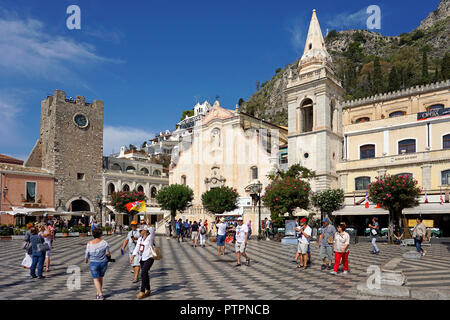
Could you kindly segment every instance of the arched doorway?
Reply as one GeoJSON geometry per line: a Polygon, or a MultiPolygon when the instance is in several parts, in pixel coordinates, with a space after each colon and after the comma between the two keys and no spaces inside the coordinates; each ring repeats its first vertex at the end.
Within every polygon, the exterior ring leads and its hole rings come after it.
{"type": "MultiPolygon", "coordinates": [[[[69,210],[71,212],[90,211],[90,207],[89,203],[84,200],[80,199],[79,199],[72,201],[70,205],[69,210]]],[[[71,221],[70,219],[69,226],[71,223],[73,227],[80,224],[80,222],[86,226],[90,225],[89,224],[89,216],[72,216],[71,221]]]]}
{"type": "Polygon", "coordinates": [[[124,184],[126,185],[123,185],[122,191],[130,191],[130,188],[128,184],[124,184]]]}
{"type": "Polygon", "coordinates": [[[82,200],[73,200],[71,204],[71,210],[69,210],[73,212],[80,211],[90,211],[90,206],[86,201],[82,200]]]}
{"type": "Polygon", "coordinates": [[[137,188],[137,191],[140,192],[144,193],[144,187],[141,185],[140,184],[137,188]]]}

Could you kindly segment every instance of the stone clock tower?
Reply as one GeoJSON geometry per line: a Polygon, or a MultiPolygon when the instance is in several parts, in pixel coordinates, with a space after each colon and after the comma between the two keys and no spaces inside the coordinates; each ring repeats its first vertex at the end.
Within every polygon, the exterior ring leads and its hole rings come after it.
{"type": "Polygon", "coordinates": [[[287,98],[288,108],[288,157],[289,165],[300,164],[316,172],[316,178],[312,183],[312,190],[318,191],[337,187],[336,165],[342,157],[343,136],[342,131],[342,99],[344,91],[333,69],[331,57],[327,51],[315,10],[314,9],[312,16],[303,55],[299,62],[297,76],[290,75],[285,93],[287,98]]]}
{"type": "Polygon", "coordinates": [[[92,103],[87,103],[84,97],[78,95],[75,100],[67,98],[64,91],[56,90],[53,95],[42,101],[41,106],[40,136],[24,166],[40,167],[47,170],[55,176],[55,207],[61,211],[85,211],[98,212],[97,196],[102,194],[102,166],[103,144],[103,101],[96,100],[92,103]]]}

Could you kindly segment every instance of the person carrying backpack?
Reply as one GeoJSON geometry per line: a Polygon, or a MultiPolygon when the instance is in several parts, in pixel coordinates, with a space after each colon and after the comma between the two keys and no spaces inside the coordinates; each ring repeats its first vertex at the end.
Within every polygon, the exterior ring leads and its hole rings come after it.
{"type": "Polygon", "coordinates": [[[206,223],[201,223],[200,226],[200,233],[199,231],[200,237],[200,246],[205,247],[206,239],[207,230],[206,223]]]}
{"type": "Polygon", "coordinates": [[[180,218],[176,224],[176,231],[178,243],[179,242],[181,243],[183,240],[182,220],[180,218]]]}

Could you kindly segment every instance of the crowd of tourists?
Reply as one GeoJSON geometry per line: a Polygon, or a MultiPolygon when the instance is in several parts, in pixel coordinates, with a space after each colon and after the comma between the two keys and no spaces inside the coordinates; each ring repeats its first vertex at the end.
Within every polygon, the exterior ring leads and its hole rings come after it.
{"type": "MultiPolygon", "coordinates": [[[[175,225],[176,236],[180,243],[190,239],[192,247],[206,246],[206,237],[213,234],[217,239],[217,255],[225,255],[226,242],[234,242],[234,249],[236,256],[236,268],[244,264],[249,267],[250,259],[247,253],[248,243],[252,232],[250,220],[246,225],[241,217],[229,222],[224,217],[215,219],[208,228],[208,221],[183,221],[179,219],[175,225]],[[230,238],[230,229],[233,234],[230,238]]],[[[136,220],[129,223],[131,228],[121,246],[122,256],[128,249],[128,256],[133,276],[132,283],[141,282],[137,298],[141,299],[151,295],[149,271],[155,260],[160,258],[160,251],[155,245],[155,230],[147,221],[141,220],[139,224],[136,220]]],[[[30,269],[30,278],[45,279],[44,272],[50,272],[51,253],[54,243],[55,232],[54,221],[27,224],[27,229],[24,239],[25,256],[22,262],[22,267],[30,269]]],[[[335,227],[327,216],[322,221],[322,227],[317,239],[322,271],[329,270],[332,275],[337,275],[342,262],[344,276],[349,272],[350,235],[346,230],[346,222],[341,222],[335,227]]],[[[116,261],[111,257],[111,251],[108,243],[102,239],[103,232],[95,220],[91,224],[92,240],[87,243],[85,253],[85,263],[89,263],[89,268],[96,291],[96,299],[103,300],[103,279],[108,268],[108,263],[116,261]]],[[[306,218],[297,218],[295,227],[297,242],[297,248],[294,260],[299,270],[305,270],[311,266],[311,251],[310,244],[313,232],[306,218]]],[[[426,229],[422,218],[417,218],[417,223],[413,231],[414,243],[419,254],[425,255],[426,251],[422,247],[422,242],[426,240],[426,229]]],[[[381,235],[379,222],[375,216],[368,225],[372,246],[371,254],[380,254],[377,244],[377,238],[381,235]]],[[[273,225],[270,220],[266,218],[261,225],[267,240],[273,225]]],[[[169,222],[166,226],[166,236],[170,237],[173,231],[169,222]]]]}
{"type": "MultiPolygon", "coordinates": [[[[189,221],[186,219],[184,223],[180,218],[175,224],[176,234],[178,242],[180,243],[191,240],[192,242],[192,246],[195,247],[198,245],[202,247],[206,247],[206,238],[208,231],[208,220],[202,221],[201,218],[198,222],[196,221],[189,221]]],[[[172,234],[172,230],[171,223],[168,221],[165,226],[165,233],[166,237],[170,237],[172,234]]]]}

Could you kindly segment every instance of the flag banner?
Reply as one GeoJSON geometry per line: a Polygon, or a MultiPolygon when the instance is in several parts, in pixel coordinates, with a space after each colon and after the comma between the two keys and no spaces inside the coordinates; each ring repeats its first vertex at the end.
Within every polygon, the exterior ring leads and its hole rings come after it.
{"type": "Polygon", "coordinates": [[[443,205],[443,204],[444,200],[443,202],[442,192],[440,195],[440,204],[443,205]]]}
{"type": "Polygon", "coordinates": [[[425,199],[424,203],[429,203],[426,191],[425,193],[425,199]]]}
{"type": "Polygon", "coordinates": [[[381,204],[379,203],[378,203],[375,208],[381,208],[381,204]]]}
{"type": "Polygon", "coordinates": [[[369,208],[368,191],[367,193],[366,191],[365,202],[365,208],[369,208]]]}
{"type": "Polygon", "coordinates": [[[133,210],[139,212],[145,212],[146,210],[146,208],[145,201],[135,201],[133,202],[127,203],[125,206],[128,211],[129,212],[133,210]]]}

